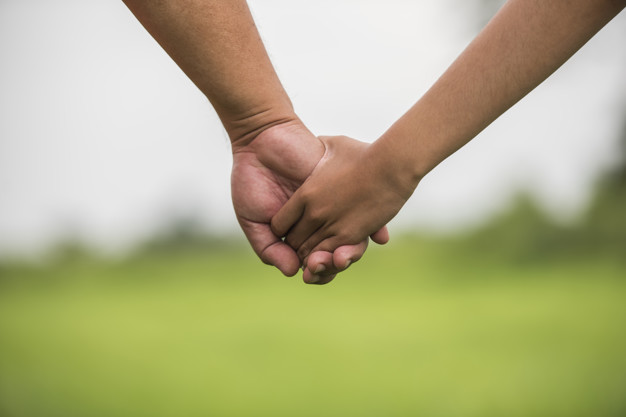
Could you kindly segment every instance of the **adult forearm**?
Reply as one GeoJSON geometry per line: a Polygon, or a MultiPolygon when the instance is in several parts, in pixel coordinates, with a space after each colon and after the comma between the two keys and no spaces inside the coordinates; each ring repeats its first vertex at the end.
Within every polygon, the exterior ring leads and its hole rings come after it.
{"type": "Polygon", "coordinates": [[[295,119],[291,103],[274,70],[259,35],[245,0],[123,0],[136,17],[187,75],[210,100],[233,142],[244,144],[263,130],[274,125],[295,119]]]}
{"type": "Polygon", "coordinates": [[[394,165],[412,177],[403,179],[416,185],[418,181],[444,159],[469,141],[504,112],[537,86],[558,68],[607,23],[624,8],[626,2],[606,0],[510,0],[423,97],[385,133],[375,146],[390,159],[395,159],[394,165]]]}

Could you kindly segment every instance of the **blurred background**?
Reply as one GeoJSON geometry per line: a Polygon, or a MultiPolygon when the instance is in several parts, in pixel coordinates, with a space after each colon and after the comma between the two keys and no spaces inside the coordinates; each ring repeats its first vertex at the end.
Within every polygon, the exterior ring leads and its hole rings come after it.
{"type": "MultiPolygon", "coordinates": [[[[388,415],[471,416],[620,416],[626,414],[626,59],[626,16],[623,12],[554,75],[469,144],[430,173],[390,227],[393,241],[385,247],[370,247],[366,257],[325,287],[310,287],[259,262],[237,226],[229,194],[230,150],[228,139],[209,103],[119,1],[38,0],[0,0],[0,377],[0,416],[168,416],[175,415],[370,416],[388,415]]],[[[275,67],[301,117],[316,134],[343,134],[372,142],[427,90],[502,4],[499,0],[389,1],[317,1],[257,0],[248,2],[275,67]]]]}

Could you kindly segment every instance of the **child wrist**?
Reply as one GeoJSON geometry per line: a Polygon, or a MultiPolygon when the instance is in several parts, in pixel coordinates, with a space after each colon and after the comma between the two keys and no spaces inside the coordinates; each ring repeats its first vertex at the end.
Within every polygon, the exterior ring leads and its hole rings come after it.
{"type": "Polygon", "coordinates": [[[408,200],[421,180],[421,175],[415,172],[413,164],[402,156],[397,154],[392,147],[388,147],[384,144],[377,141],[369,147],[370,155],[368,165],[378,172],[378,176],[386,185],[386,186],[405,201],[408,200]]]}

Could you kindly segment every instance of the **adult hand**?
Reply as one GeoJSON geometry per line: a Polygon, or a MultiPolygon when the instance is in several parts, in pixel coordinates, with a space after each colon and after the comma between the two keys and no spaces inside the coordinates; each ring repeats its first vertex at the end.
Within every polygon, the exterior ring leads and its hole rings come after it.
{"type": "MultiPolygon", "coordinates": [[[[231,179],[233,204],[237,218],[253,249],[264,263],[276,266],[282,273],[288,276],[295,275],[301,265],[301,260],[293,249],[272,232],[270,224],[272,218],[307,178],[324,154],[324,145],[300,121],[277,125],[265,130],[249,143],[243,146],[233,145],[233,165],[231,179]]],[[[360,258],[366,250],[368,242],[367,237],[354,244],[340,247],[333,253],[320,251],[311,254],[306,263],[303,278],[306,283],[324,284],[331,281],[337,273],[345,269],[360,258]]],[[[374,241],[381,244],[386,243],[389,237],[386,228],[382,227],[371,236],[374,241]]]]}

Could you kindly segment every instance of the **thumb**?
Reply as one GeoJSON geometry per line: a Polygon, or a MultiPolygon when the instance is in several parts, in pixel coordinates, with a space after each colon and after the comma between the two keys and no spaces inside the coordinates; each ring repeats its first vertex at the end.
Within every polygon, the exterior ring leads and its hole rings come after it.
{"type": "Polygon", "coordinates": [[[279,210],[272,218],[270,226],[273,233],[280,238],[285,236],[291,228],[301,217],[304,211],[305,203],[298,189],[292,196],[279,210]]]}

